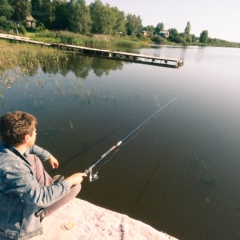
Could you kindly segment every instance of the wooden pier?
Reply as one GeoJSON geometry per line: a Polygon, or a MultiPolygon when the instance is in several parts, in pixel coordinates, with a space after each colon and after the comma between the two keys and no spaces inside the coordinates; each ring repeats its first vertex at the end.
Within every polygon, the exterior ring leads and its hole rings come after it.
{"type": "Polygon", "coordinates": [[[33,44],[35,44],[47,46],[51,46],[51,44],[42,42],[40,41],[36,41],[32,40],[28,37],[18,36],[18,35],[2,34],[0,32],[0,38],[3,39],[4,39],[12,41],[17,41],[33,44]]]}
{"type": "Polygon", "coordinates": [[[116,51],[108,50],[93,48],[79,46],[63,44],[52,44],[52,46],[54,46],[66,51],[75,52],[79,53],[83,55],[90,56],[99,57],[107,59],[117,60],[131,62],[145,64],[157,66],[160,66],[172,68],[178,68],[184,65],[183,59],[168,58],[139,54],[124,52],[120,52],[116,51]]]}
{"type": "Polygon", "coordinates": [[[157,66],[172,68],[177,68],[182,67],[184,63],[183,59],[169,58],[154,56],[139,54],[125,52],[121,52],[109,50],[100,49],[96,48],[92,48],[80,46],[64,44],[59,44],[55,43],[51,44],[38,41],[34,41],[29,38],[12,35],[4,34],[0,34],[0,38],[11,40],[19,41],[33,44],[37,44],[51,47],[58,48],[64,51],[72,52],[87,56],[96,57],[114,60],[131,62],[150,65],[157,66]]]}

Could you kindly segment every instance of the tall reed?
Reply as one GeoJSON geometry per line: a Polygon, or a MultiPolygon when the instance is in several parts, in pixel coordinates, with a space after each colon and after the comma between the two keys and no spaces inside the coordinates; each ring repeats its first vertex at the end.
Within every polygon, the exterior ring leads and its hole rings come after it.
{"type": "Polygon", "coordinates": [[[66,31],[58,31],[56,32],[47,30],[42,32],[38,33],[34,36],[31,37],[36,40],[41,41],[52,43],[54,42],[57,43],[62,43],[89,47],[106,48],[110,48],[114,50],[117,48],[121,47],[138,48],[142,46],[146,46],[146,42],[141,42],[138,38],[134,37],[134,38],[130,37],[114,36],[95,34],[90,36],[86,36],[81,34],[74,33],[66,31]]]}

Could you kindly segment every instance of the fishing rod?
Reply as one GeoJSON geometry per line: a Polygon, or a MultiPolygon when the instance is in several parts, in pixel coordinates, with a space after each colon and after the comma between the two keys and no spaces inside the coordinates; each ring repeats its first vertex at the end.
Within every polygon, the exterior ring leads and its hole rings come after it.
{"type": "Polygon", "coordinates": [[[96,161],[87,169],[85,171],[86,174],[89,174],[89,181],[91,182],[98,179],[98,172],[93,173],[93,168],[98,164],[108,155],[114,150],[117,148],[119,148],[122,144],[124,142],[133,135],[136,131],[145,126],[156,117],[159,112],[160,112],[168,106],[179,97],[177,96],[171,100],[162,107],[159,109],[149,117],[133,130],[124,138],[115,145],[113,146],[107,151],[96,161]]]}

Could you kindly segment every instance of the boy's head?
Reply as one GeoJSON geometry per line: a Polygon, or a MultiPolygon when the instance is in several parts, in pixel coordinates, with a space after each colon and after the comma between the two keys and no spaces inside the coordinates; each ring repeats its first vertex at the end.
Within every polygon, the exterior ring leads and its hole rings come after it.
{"type": "Polygon", "coordinates": [[[35,130],[35,127],[37,123],[37,119],[32,115],[28,113],[20,111],[15,111],[13,112],[9,112],[0,118],[0,134],[1,140],[3,144],[8,145],[16,146],[23,143],[24,137],[29,134],[31,137],[35,130]]]}

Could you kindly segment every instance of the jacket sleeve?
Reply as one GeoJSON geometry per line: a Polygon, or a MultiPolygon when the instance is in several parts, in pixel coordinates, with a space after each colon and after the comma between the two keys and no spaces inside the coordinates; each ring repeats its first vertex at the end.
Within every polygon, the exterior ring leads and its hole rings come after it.
{"type": "Polygon", "coordinates": [[[49,152],[46,150],[36,145],[33,146],[26,151],[24,155],[25,155],[26,159],[27,158],[29,154],[34,154],[39,157],[42,161],[45,161],[49,159],[51,155],[50,152],[49,152]]]}
{"type": "Polygon", "coordinates": [[[70,186],[69,182],[65,180],[61,182],[55,183],[49,186],[42,186],[36,179],[32,173],[29,165],[22,161],[18,162],[14,162],[12,166],[7,167],[7,169],[3,169],[5,174],[2,174],[2,184],[0,190],[6,193],[10,193],[18,195],[28,203],[38,208],[45,208],[57,201],[70,192],[70,186]]]}

